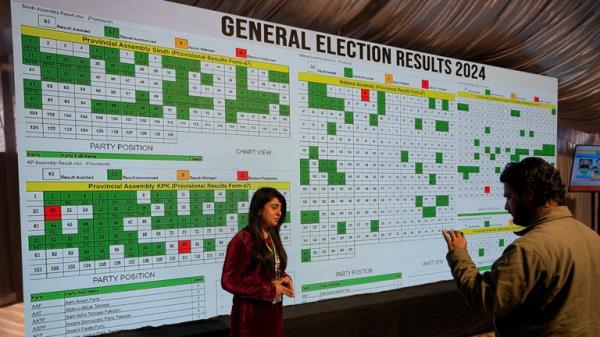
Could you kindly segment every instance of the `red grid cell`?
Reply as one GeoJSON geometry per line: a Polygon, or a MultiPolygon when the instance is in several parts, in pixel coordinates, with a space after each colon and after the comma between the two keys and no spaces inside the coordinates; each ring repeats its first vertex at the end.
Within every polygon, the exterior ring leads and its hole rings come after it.
{"type": "Polygon", "coordinates": [[[178,243],[178,253],[181,254],[191,253],[191,240],[179,240],[178,243]]]}
{"type": "Polygon", "coordinates": [[[429,81],[424,79],[421,82],[422,89],[429,89],[429,81]]]}
{"type": "Polygon", "coordinates": [[[484,189],[484,193],[488,194],[491,193],[491,189],[490,186],[485,186],[484,189]]]}
{"type": "Polygon", "coordinates": [[[368,89],[361,89],[361,101],[369,102],[370,100],[370,93],[368,89]]]}
{"type": "Polygon", "coordinates": [[[59,206],[45,206],[44,209],[44,219],[47,221],[57,220],[61,220],[61,207],[59,206]]]}

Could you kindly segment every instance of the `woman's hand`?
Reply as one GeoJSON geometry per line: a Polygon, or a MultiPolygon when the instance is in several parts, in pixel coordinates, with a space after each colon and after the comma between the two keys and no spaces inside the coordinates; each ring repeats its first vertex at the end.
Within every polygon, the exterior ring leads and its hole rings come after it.
{"type": "Polygon", "coordinates": [[[276,293],[274,298],[279,298],[280,296],[285,295],[289,297],[293,297],[294,296],[293,289],[288,288],[287,286],[283,284],[283,280],[273,280],[272,283],[274,284],[276,293]]]}
{"type": "Polygon", "coordinates": [[[288,274],[281,279],[281,283],[291,291],[291,293],[290,297],[294,297],[295,296],[295,292],[293,282],[290,276],[288,274]]]}

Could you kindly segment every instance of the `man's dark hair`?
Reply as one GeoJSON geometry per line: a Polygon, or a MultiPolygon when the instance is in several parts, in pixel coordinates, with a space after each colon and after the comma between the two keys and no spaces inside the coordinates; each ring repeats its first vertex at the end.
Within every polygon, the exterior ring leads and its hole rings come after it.
{"type": "Polygon", "coordinates": [[[528,157],[519,162],[513,163],[508,163],[500,176],[500,181],[507,184],[521,196],[526,186],[533,190],[533,204],[538,207],[544,205],[548,202],[553,200],[562,205],[565,194],[565,187],[562,183],[559,171],[541,158],[533,157],[528,157]]]}

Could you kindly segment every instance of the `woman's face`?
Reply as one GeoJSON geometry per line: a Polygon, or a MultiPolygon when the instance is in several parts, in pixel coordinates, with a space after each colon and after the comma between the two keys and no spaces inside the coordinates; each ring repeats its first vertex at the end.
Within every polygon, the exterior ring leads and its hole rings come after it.
{"type": "Polygon", "coordinates": [[[274,198],[264,205],[262,209],[259,212],[260,217],[263,228],[268,229],[272,227],[276,227],[281,216],[281,207],[282,205],[278,198],[274,197],[274,198]]]}

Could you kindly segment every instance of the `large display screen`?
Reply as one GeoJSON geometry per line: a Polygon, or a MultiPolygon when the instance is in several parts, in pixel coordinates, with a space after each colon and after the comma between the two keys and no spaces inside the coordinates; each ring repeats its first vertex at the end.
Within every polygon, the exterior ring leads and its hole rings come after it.
{"type": "Polygon", "coordinates": [[[288,273],[295,279],[297,297],[284,300],[287,305],[401,288],[452,278],[444,258],[447,249],[440,233],[443,228],[462,230],[468,236],[470,252],[479,268],[485,271],[515,237],[498,178],[506,163],[535,155],[555,163],[557,79],[382,45],[161,1],[105,1],[12,1],[17,145],[18,154],[26,328],[27,336],[79,336],[207,318],[231,312],[231,296],[220,287],[221,268],[229,239],[248,222],[248,205],[254,191],[263,186],[277,187],[288,200],[288,215],[280,233],[289,258],[288,273]]]}

